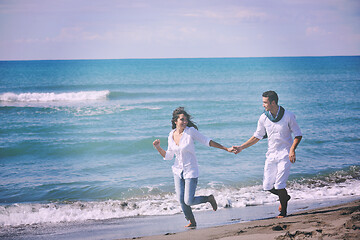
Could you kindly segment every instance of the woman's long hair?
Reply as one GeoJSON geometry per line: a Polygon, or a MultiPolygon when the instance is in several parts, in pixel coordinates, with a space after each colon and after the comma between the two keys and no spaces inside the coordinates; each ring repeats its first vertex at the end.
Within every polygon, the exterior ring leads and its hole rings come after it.
{"type": "Polygon", "coordinates": [[[176,127],[176,122],[180,114],[184,114],[187,118],[188,122],[187,126],[190,127],[195,127],[193,128],[198,129],[198,127],[193,123],[191,119],[191,115],[188,114],[184,109],[184,107],[177,107],[173,112],[173,116],[171,121],[172,123],[172,129],[175,129],[176,127]]]}

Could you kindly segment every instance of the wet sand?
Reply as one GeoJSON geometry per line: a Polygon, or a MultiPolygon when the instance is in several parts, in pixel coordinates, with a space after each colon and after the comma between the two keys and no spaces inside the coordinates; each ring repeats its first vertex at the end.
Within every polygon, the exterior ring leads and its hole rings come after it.
{"type": "Polygon", "coordinates": [[[360,199],[352,202],[339,205],[311,210],[296,212],[283,219],[279,219],[273,218],[213,227],[208,228],[188,230],[184,232],[174,233],[170,232],[162,235],[128,238],[129,239],[154,240],[182,240],[186,239],[205,240],[213,239],[226,240],[246,240],[250,239],[265,240],[274,239],[278,240],[293,239],[339,239],[356,240],[360,239],[360,199]]]}

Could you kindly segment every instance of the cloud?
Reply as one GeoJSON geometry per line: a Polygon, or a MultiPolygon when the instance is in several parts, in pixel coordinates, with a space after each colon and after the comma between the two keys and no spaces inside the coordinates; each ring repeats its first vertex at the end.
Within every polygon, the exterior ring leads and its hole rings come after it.
{"type": "Polygon", "coordinates": [[[67,28],[62,28],[57,36],[53,37],[35,38],[20,38],[15,40],[15,43],[41,43],[60,42],[77,42],[86,41],[103,40],[109,37],[109,35],[105,35],[103,36],[96,33],[85,31],[80,27],[71,27],[67,28]]]}
{"type": "Polygon", "coordinates": [[[241,10],[237,10],[234,15],[234,18],[241,19],[253,20],[256,19],[263,19],[263,20],[267,18],[268,16],[265,12],[249,10],[243,9],[239,9],[241,10]]]}
{"type": "Polygon", "coordinates": [[[309,36],[322,35],[320,36],[327,35],[331,34],[331,32],[327,32],[326,30],[321,28],[318,26],[311,26],[306,28],[306,35],[309,36]]]}
{"type": "Polygon", "coordinates": [[[198,31],[197,30],[197,29],[193,27],[180,27],[179,31],[185,34],[192,34],[198,31]]]}
{"type": "Polygon", "coordinates": [[[244,8],[235,7],[233,8],[225,8],[214,10],[197,10],[189,12],[183,13],[178,14],[185,17],[196,18],[201,18],[219,20],[232,20],[249,21],[253,21],[264,20],[269,16],[263,11],[255,10],[244,8]]]}
{"type": "Polygon", "coordinates": [[[306,30],[306,35],[311,35],[319,33],[320,29],[318,26],[311,26],[313,27],[308,27],[306,30]]]}
{"type": "MultiPolygon", "coordinates": [[[[58,55],[79,58],[87,56],[89,46],[97,52],[99,58],[104,58],[106,48],[111,55],[117,48],[119,52],[116,57],[132,57],[136,53],[139,58],[145,49],[148,56],[156,57],[160,55],[169,57],[184,56],[214,56],[235,55],[242,56],[287,55],[300,55],[303,49],[308,56],[311,45],[323,46],[321,54],[332,54],[333,50],[345,46],[350,46],[346,52],[359,53],[359,1],[347,0],[321,0],[317,1],[305,0],[254,1],[248,0],[217,0],[213,1],[203,0],[194,1],[188,0],[181,2],[161,0],[148,1],[144,0],[92,0],[59,0],[55,1],[39,0],[0,0],[0,43],[0,52],[3,58],[20,58],[26,50],[36,58],[37,52],[48,51],[48,58],[54,58],[58,55]],[[303,46],[296,52],[285,44],[290,42],[295,46],[303,46]]],[[[314,54],[321,52],[317,48],[314,54]]]]}

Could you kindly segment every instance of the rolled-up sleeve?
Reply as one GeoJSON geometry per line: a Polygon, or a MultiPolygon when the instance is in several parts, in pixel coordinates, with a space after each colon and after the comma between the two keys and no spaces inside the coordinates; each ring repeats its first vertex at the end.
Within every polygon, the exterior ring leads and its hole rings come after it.
{"type": "Polygon", "coordinates": [[[290,118],[289,126],[292,133],[293,133],[294,137],[302,136],[302,134],[301,130],[296,121],[296,118],[294,114],[292,114],[290,118]]]}
{"type": "Polygon", "coordinates": [[[170,141],[171,133],[168,138],[168,147],[164,158],[162,159],[167,160],[172,160],[174,156],[175,152],[171,147],[171,143],[170,141]]]}
{"type": "Polygon", "coordinates": [[[174,156],[175,152],[168,149],[166,152],[166,154],[164,158],[162,159],[167,160],[172,160],[174,156]]]}
{"type": "Polygon", "coordinates": [[[210,147],[210,144],[211,138],[209,138],[200,133],[199,131],[192,127],[190,129],[191,135],[195,140],[206,146],[210,147]]]}
{"type": "Polygon", "coordinates": [[[254,137],[259,139],[262,140],[266,133],[265,125],[264,127],[264,122],[265,118],[264,120],[265,115],[263,115],[265,114],[261,115],[258,121],[257,128],[253,135],[254,137]]]}

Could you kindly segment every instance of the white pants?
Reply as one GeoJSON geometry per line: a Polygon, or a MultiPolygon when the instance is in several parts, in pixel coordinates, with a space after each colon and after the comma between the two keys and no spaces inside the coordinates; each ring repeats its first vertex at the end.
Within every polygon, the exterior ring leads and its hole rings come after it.
{"type": "Polygon", "coordinates": [[[290,173],[291,163],[288,156],[284,157],[286,158],[280,159],[269,159],[271,158],[266,159],[265,164],[264,170],[263,189],[266,190],[270,190],[274,188],[277,189],[281,189],[286,188],[286,183],[288,179],[290,173]]]}

